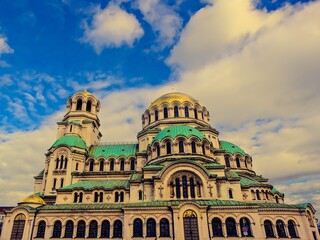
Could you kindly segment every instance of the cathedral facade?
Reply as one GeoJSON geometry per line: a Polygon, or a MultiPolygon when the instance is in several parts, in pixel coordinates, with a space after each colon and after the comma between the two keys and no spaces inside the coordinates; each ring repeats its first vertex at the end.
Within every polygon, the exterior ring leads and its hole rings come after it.
{"type": "Polygon", "coordinates": [[[319,238],[314,215],[316,210],[309,203],[295,204],[286,204],[283,194],[271,185],[266,178],[255,173],[251,156],[235,144],[219,139],[219,132],[209,124],[210,115],[208,110],[192,97],[181,93],[170,93],[157,98],[142,115],[142,129],[137,135],[137,142],[109,143],[105,144],[101,142],[100,121],[98,115],[100,108],[100,101],[86,90],[75,94],[68,99],[66,105],[67,111],[61,122],[57,123],[57,138],[45,154],[44,169],[35,178],[35,193],[21,200],[16,207],[6,212],[1,240],[53,239],[137,239],[189,240],[226,239],[273,239],[299,238],[305,240],[315,240],[319,238]]]}

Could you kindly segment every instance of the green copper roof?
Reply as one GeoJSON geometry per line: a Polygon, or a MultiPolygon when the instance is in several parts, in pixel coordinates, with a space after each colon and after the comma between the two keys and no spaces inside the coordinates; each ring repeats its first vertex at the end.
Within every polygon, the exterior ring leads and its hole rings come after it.
{"type": "Polygon", "coordinates": [[[68,122],[76,125],[81,125],[79,121],[75,120],[73,120],[71,121],[68,122]]]}
{"type": "Polygon", "coordinates": [[[151,169],[160,170],[165,166],[161,165],[147,165],[142,168],[144,169],[151,169]]]}
{"type": "Polygon", "coordinates": [[[171,126],[166,128],[161,131],[154,137],[153,142],[156,141],[160,141],[164,139],[165,137],[169,137],[173,139],[177,137],[178,136],[184,136],[187,138],[191,138],[189,137],[194,136],[200,139],[201,140],[205,138],[205,136],[198,130],[192,127],[184,125],[174,125],[176,126],[171,126]]]}
{"type": "Polygon", "coordinates": [[[241,177],[240,179],[240,183],[242,187],[246,187],[253,186],[261,185],[261,183],[251,178],[247,177],[241,177]]]}
{"type": "Polygon", "coordinates": [[[44,175],[44,168],[38,175],[39,177],[43,177],[44,175]]]}
{"type": "Polygon", "coordinates": [[[219,141],[220,145],[220,149],[232,154],[240,153],[242,155],[246,155],[246,153],[241,148],[234,144],[226,141],[219,141]]]}
{"type": "Polygon", "coordinates": [[[135,156],[135,155],[137,148],[137,144],[117,144],[111,145],[97,145],[92,147],[89,152],[89,156],[94,158],[103,157],[107,158],[109,157],[113,157],[117,158],[121,156],[127,157],[131,156],[135,156]]]}
{"type": "Polygon", "coordinates": [[[122,188],[129,189],[130,185],[129,180],[107,180],[103,181],[80,181],[76,183],[66,186],[62,188],[58,189],[58,191],[67,191],[75,189],[91,190],[94,189],[107,189],[122,188]]]}
{"type": "Polygon", "coordinates": [[[58,139],[52,146],[53,147],[57,147],[61,145],[65,145],[71,147],[76,147],[84,149],[88,149],[87,148],[86,144],[81,137],[74,135],[65,135],[58,139]]]}
{"type": "Polygon", "coordinates": [[[141,174],[143,173],[135,173],[131,175],[131,179],[129,180],[134,181],[140,181],[141,180],[143,175],[141,174]]]}
{"type": "Polygon", "coordinates": [[[285,195],[279,191],[274,187],[273,187],[271,191],[272,194],[278,194],[282,196],[285,195]]]}
{"type": "Polygon", "coordinates": [[[237,172],[230,170],[228,171],[226,171],[226,177],[229,179],[238,179],[239,181],[239,174],[238,176],[237,172]]]}

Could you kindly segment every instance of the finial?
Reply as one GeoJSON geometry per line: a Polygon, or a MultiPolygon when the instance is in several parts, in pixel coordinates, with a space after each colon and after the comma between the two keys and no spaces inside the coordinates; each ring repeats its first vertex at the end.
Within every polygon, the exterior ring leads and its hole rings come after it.
{"type": "Polygon", "coordinates": [[[87,92],[87,87],[85,87],[84,90],[84,92],[87,92]]]}

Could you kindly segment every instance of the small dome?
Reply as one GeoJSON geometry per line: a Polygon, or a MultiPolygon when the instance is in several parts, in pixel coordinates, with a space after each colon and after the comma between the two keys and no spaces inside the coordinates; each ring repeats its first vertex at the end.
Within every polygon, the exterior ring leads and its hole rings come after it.
{"type": "Polygon", "coordinates": [[[176,138],[178,136],[183,136],[187,138],[189,138],[192,136],[194,136],[200,139],[201,140],[205,138],[205,136],[198,130],[192,127],[184,125],[174,125],[176,126],[171,126],[166,128],[161,131],[154,137],[153,142],[156,141],[162,141],[165,137],[169,137],[172,139],[176,138]]]}
{"type": "Polygon", "coordinates": [[[76,147],[84,149],[87,149],[86,143],[84,141],[81,137],[74,135],[65,135],[58,139],[51,147],[51,148],[56,147],[63,145],[65,145],[71,147],[76,147]]]}
{"type": "Polygon", "coordinates": [[[246,156],[246,154],[243,149],[242,149],[236,145],[232,143],[225,141],[219,141],[220,145],[220,149],[232,154],[234,154],[238,153],[244,156],[245,154],[246,156]]]}
{"type": "Polygon", "coordinates": [[[44,205],[46,204],[44,200],[40,197],[35,195],[36,194],[32,194],[32,195],[26,197],[19,201],[18,205],[19,203],[19,205],[24,204],[37,204],[44,205]]]}
{"type": "Polygon", "coordinates": [[[85,96],[85,97],[90,96],[95,96],[93,94],[87,91],[87,89],[83,89],[85,90],[78,92],[75,94],[73,95],[81,94],[85,96]]]}
{"type": "Polygon", "coordinates": [[[177,92],[175,92],[171,93],[165,94],[155,100],[150,104],[149,109],[153,108],[155,106],[159,106],[163,103],[167,103],[170,104],[176,101],[181,103],[186,102],[188,102],[192,104],[199,104],[197,100],[190,96],[186,94],[177,92]]]}

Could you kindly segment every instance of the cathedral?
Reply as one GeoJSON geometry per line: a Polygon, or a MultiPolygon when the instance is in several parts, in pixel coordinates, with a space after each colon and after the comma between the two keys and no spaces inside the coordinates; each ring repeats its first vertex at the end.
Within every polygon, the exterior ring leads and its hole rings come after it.
{"type": "Polygon", "coordinates": [[[128,240],[157,239],[161,240],[258,239],[276,239],[299,238],[305,240],[320,240],[315,218],[315,210],[310,203],[286,204],[284,194],[271,185],[265,177],[254,172],[254,163],[249,153],[235,144],[219,138],[219,131],[210,125],[210,114],[206,107],[193,97],[182,93],[168,93],[154,100],[142,115],[142,129],[137,134],[137,142],[105,143],[101,142],[99,112],[102,107],[99,100],[92,94],[85,90],[72,95],[66,102],[66,112],[62,120],[57,123],[57,139],[52,139],[52,144],[45,154],[44,169],[35,177],[34,194],[24,198],[13,209],[6,211],[1,240],[62,239],[101,239],[128,240]]]}

